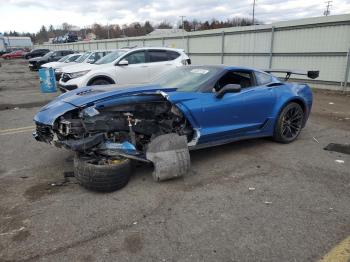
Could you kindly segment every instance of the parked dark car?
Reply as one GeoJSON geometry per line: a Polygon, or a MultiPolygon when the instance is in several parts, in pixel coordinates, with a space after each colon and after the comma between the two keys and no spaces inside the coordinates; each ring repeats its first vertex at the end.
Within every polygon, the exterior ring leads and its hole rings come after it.
{"type": "Polygon", "coordinates": [[[43,56],[44,57],[38,57],[29,59],[29,66],[30,70],[37,70],[41,68],[41,65],[45,64],[45,63],[57,61],[61,59],[63,57],[70,54],[75,53],[75,51],[71,50],[60,50],[56,51],[51,51],[43,56]]]}
{"type": "Polygon", "coordinates": [[[49,52],[51,51],[48,49],[34,49],[32,50],[25,55],[24,58],[27,59],[38,57],[42,57],[43,56],[49,52]]]}

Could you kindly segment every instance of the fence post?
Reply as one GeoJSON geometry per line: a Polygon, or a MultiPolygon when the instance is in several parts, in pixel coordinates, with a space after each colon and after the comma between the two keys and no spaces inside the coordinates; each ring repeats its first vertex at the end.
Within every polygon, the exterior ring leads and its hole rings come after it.
{"type": "Polygon", "coordinates": [[[273,52],[274,36],[275,29],[275,26],[272,26],[271,29],[271,39],[270,46],[269,61],[269,68],[270,70],[272,66],[273,52]]]}
{"type": "Polygon", "coordinates": [[[190,38],[188,34],[187,36],[187,41],[186,48],[187,50],[185,51],[189,54],[190,53],[189,48],[190,50],[189,40],[190,38]]]}
{"type": "Polygon", "coordinates": [[[350,47],[347,54],[347,61],[345,71],[344,82],[343,91],[345,92],[347,90],[347,86],[349,74],[350,64],[350,47]]]}
{"type": "Polygon", "coordinates": [[[225,48],[224,44],[225,46],[224,40],[225,42],[225,33],[226,32],[222,31],[221,38],[221,64],[225,63],[224,62],[224,56],[225,48]]]}
{"type": "Polygon", "coordinates": [[[162,46],[163,48],[165,44],[165,40],[163,36],[162,38],[162,46]]]}
{"type": "Polygon", "coordinates": [[[143,38],[142,41],[143,47],[145,47],[145,38],[143,38]]]}

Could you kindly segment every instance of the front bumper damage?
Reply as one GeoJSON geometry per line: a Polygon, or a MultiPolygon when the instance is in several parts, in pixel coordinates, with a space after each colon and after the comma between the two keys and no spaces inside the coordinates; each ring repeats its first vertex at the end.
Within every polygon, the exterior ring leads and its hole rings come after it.
{"type": "Polygon", "coordinates": [[[52,144],[57,147],[64,148],[83,154],[94,156],[104,156],[111,159],[121,157],[154,164],[153,178],[157,181],[161,181],[182,176],[187,173],[190,167],[190,156],[187,141],[190,130],[179,111],[170,104],[165,106],[166,101],[160,100],[153,106],[137,105],[137,111],[130,113],[124,112],[130,110],[130,105],[122,106],[105,111],[100,111],[94,106],[84,108],[78,107],[66,102],[56,102],[43,108],[35,117],[37,128],[33,135],[36,140],[52,144]],[[180,132],[171,131],[176,123],[176,131],[181,127],[180,132]],[[149,112],[144,113],[151,108],[158,117],[149,112]],[[165,114],[169,114],[163,119],[158,119],[165,114]],[[147,136],[148,141],[144,142],[147,136]],[[160,103],[164,103],[163,107],[160,103]]]}

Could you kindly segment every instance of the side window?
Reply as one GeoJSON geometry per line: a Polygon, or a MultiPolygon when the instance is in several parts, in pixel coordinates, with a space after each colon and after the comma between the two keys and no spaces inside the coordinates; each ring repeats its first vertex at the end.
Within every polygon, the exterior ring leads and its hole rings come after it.
{"type": "Polygon", "coordinates": [[[133,64],[146,63],[146,61],[145,52],[143,51],[138,51],[140,52],[136,52],[132,53],[124,58],[124,59],[128,61],[129,64],[133,64]]]}
{"type": "Polygon", "coordinates": [[[272,82],[272,78],[271,75],[265,73],[259,72],[255,72],[255,74],[256,80],[258,85],[265,85],[272,82]]]}
{"type": "Polygon", "coordinates": [[[94,61],[96,61],[102,58],[103,56],[103,52],[99,52],[95,53],[95,56],[94,61]]]}
{"type": "Polygon", "coordinates": [[[165,50],[151,50],[149,51],[148,51],[150,62],[162,62],[170,60],[168,58],[167,51],[165,50]]]}
{"type": "Polygon", "coordinates": [[[177,52],[173,51],[167,51],[168,59],[169,61],[174,60],[180,56],[181,55],[177,52]]]}
{"type": "Polygon", "coordinates": [[[229,84],[238,84],[242,87],[240,88],[245,88],[253,86],[252,76],[252,72],[240,71],[230,71],[225,74],[225,75],[221,77],[215,85],[214,88],[216,92],[218,91],[226,85],[229,84]]]}

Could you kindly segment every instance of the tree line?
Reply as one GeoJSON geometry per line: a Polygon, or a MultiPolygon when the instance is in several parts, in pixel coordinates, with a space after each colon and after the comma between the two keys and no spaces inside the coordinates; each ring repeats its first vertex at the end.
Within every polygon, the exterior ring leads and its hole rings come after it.
{"type": "MultiPolygon", "coordinates": [[[[165,21],[155,25],[148,21],[144,22],[145,23],[135,22],[130,24],[118,25],[119,24],[104,25],[96,23],[90,26],[87,26],[78,30],[75,30],[76,27],[67,23],[55,27],[50,24],[47,28],[44,24],[37,33],[21,33],[14,31],[5,32],[4,36],[26,36],[31,38],[34,43],[41,43],[46,42],[51,38],[62,36],[71,31],[76,31],[78,35],[81,39],[85,39],[88,34],[91,33],[95,34],[97,39],[117,38],[126,37],[143,36],[148,34],[155,29],[170,29],[175,28],[182,29],[182,24],[174,27],[169,22],[165,21]]],[[[224,21],[213,19],[209,21],[200,21],[195,19],[191,20],[184,20],[183,24],[184,30],[188,32],[231,27],[252,25],[252,19],[238,17],[236,18],[228,19],[224,21]]],[[[257,24],[261,24],[261,22],[254,22],[257,24]]]]}

